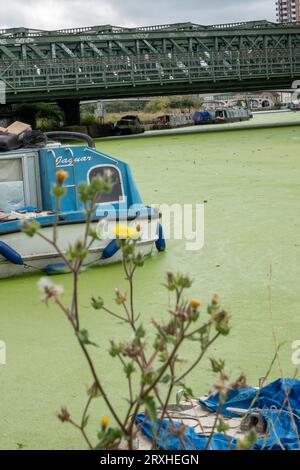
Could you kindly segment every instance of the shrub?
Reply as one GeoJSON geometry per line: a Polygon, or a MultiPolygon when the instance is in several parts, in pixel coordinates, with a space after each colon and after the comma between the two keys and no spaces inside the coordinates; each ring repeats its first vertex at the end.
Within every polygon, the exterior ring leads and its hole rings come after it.
{"type": "MultiPolygon", "coordinates": [[[[39,283],[44,302],[54,301],[68,321],[91,372],[91,382],[80,422],[76,422],[67,408],[63,406],[58,416],[62,422],[67,422],[80,431],[90,449],[108,449],[124,447],[132,449],[137,434],[136,419],[141,410],[145,410],[147,416],[155,423],[158,415],[163,418],[168,417],[168,405],[174,390],[180,387],[188,397],[193,394],[186,382],[187,377],[199,364],[207,351],[219,337],[229,335],[229,313],[221,307],[218,295],[214,295],[205,312],[203,303],[197,299],[190,299],[187,293],[192,284],[191,278],[186,274],[167,272],[164,286],[170,297],[167,319],[163,321],[153,318],[152,329],[146,328],[135,308],[135,298],[134,279],[137,272],[144,264],[144,255],[138,248],[141,235],[141,228],[138,224],[135,229],[117,226],[116,231],[119,246],[122,252],[123,267],[128,286],[128,291],[115,290],[116,309],[110,309],[101,295],[91,298],[91,307],[100,313],[106,314],[128,326],[127,339],[121,342],[111,339],[109,354],[120,366],[127,389],[127,409],[125,415],[121,416],[114,403],[114,391],[109,392],[104,388],[102,375],[90,352],[91,348],[97,347],[97,339],[81,323],[81,314],[78,301],[78,279],[89,249],[100,234],[91,228],[91,224],[96,200],[101,192],[110,192],[112,182],[108,174],[101,179],[94,179],[89,185],[81,183],[78,190],[86,215],[86,224],[81,238],[70,244],[66,253],[62,253],[57,242],[58,219],[54,222],[52,238],[46,238],[36,221],[25,221],[23,229],[29,237],[40,236],[55,248],[72,274],[73,278],[73,291],[71,301],[69,305],[62,301],[63,288],[51,282],[50,278],[42,278],[39,283]],[[110,418],[106,416],[102,418],[100,431],[93,439],[88,436],[88,423],[90,404],[98,397],[105,402],[110,418]],[[182,365],[181,351],[183,344],[189,342],[197,347],[190,347],[191,354],[183,370],[182,365]]],[[[56,183],[53,188],[57,210],[59,210],[61,197],[66,193],[65,182],[69,174],[61,169],[56,175],[56,183]]],[[[223,366],[221,361],[214,361],[214,367],[219,364],[218,370],[224,380],[223,366]]],[[[174,432],[179,433],[175,425],[174,432]]]]}

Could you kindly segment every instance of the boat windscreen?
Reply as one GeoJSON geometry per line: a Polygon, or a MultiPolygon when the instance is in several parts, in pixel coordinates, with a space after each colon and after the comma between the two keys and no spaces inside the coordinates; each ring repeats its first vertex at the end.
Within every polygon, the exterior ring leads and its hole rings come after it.
{"type": "Polygon", "coordinates": [[[112,187],[111,191],[107,193],[103,193],[98,196],[96,203],[107,203],[118,202],[124,199],[123,187],[120,172],[116,167],[107,165],[100,165],[91,169],[89,173],[89,181],[95,178],[103,177],[108,171],[112,182],[112,187]]]}

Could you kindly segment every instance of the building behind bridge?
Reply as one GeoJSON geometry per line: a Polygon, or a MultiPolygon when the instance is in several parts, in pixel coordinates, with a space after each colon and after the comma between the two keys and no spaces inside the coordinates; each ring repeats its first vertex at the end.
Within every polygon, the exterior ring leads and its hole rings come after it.
{"type": "Polygon", "coordinates": [[[283,23],[300,22],[300,0],[277,0],[276,3],[276,7],[277,19],[279,23],[283,23]]]}

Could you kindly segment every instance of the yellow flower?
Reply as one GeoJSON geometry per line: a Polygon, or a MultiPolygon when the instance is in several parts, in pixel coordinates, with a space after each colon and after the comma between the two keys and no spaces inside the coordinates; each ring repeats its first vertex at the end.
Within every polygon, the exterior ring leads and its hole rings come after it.
{"type": "Polygon", "coordinates": [[[60,170],[56,172],[56,177],[57,183],[61,185],[68,177],[68,172],[67,172],[63,170],[60,170]]]}
{"type": "Polygon", "coordinates": [[[192,299],[190,303],[193,308],[196,309],[202,306],[203,304],[202,302],[196,299],[192,299]]]}
{"type": "Polygon", "coordinates": [[[127,239],[130,238],[135,239],[139,238],[140,234],[139,233],[136,229],[123,225],[116,225],[116,226],[113,230],[114,233],[116,234],[117,238],[123,239],[127,239]]]}
{"type": "Polygon", "coordinates": [[[102,428],[104,429],[108,426],[109,422],[109,417],[107,416],[103,416],[101,419],[100,423],[102,428]]]}

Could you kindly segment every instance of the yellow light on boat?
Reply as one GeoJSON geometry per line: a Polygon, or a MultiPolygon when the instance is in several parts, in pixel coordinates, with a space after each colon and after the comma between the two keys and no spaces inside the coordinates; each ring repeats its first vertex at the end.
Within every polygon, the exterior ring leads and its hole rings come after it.
{"type": "Polygon", "coordinates": [[[113,230],[117,238],[124,239],[133,238],[131,239],[136,239],[140,238],[140,232],[133,228],[123,225],[116,225],[116,226],[113,230]]]}

